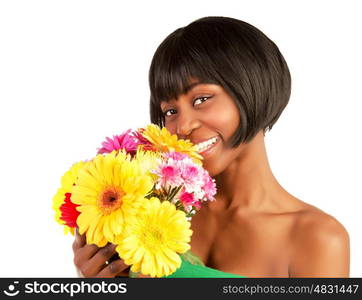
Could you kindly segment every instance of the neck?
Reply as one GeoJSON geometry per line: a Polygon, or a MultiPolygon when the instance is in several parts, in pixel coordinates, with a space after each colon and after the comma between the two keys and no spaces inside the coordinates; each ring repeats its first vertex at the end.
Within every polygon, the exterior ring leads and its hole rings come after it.
{"type": "Polygon", "coordinates": [[[276,194],[280,194],[284,191],[275,178],[269,165],[264,140],[264,136],[261,131],[250,143],[241,145],[242,149],[239,156],[235,158],[227,168],[220,174],[215,177],[218,191],[217,207],[222,208],[239,208],[255,210],[265,210],[275,205],[274,201],[276,194]]]}

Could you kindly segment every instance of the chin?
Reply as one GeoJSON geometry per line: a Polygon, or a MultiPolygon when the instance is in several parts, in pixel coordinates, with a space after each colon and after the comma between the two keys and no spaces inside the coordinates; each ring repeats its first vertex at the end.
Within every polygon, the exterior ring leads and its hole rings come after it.
{"type": "Polygon", "coordinates": [[[212,177],[216,176],[222,172],[222,169],[214,163],[210,162],[210,163],[205,161],[203,164],[203,168],[208,171],[209,175],[212,177]]]}

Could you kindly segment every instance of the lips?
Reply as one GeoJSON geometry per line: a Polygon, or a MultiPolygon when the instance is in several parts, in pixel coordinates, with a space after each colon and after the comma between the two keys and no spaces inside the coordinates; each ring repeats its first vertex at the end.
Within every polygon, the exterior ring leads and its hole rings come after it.
{"type": "Polygon", "coordinates": [[[218,135],[214,136],[213,136],[209,138],[203,139],[194,139],[190,141],[195,145],[197,145],[207,141],[213,138],[215,138],[219,139],[218,135]]]}
{"type": "Polygon", "coordinates": [[[201,153],[206,152],[212,148],[218,143],[219,139],[219,137],[218,136],[214,136],[214,137],[204,140],[201,142],[195,145],[195,146],[199,153],[201,153]]]}

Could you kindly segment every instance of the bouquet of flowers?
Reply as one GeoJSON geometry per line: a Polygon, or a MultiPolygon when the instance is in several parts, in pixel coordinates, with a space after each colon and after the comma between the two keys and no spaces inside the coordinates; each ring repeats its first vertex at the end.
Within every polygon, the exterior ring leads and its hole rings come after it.
{"type": "Polygon", "coordinates": [[[77,226],[80,234],[86,234],[87,243],[102,247],[109,243],[117,244],[116,250],[125,263],[131,266],[131,272],[157,277],[168,276],[177,270],[181,264],[181,258],[193,257],[189,250],[191,237],[190,220],[204,201],[213,201],[216,190],[215,182],[202,167],[202,157],[190,141],[178,139],[176,135],[171,135],[165,127],[161,129],[156,125],[152,124],[136,130],[129,129],[122,134],[108,138],[103,143],[96,156],[90,160],[77,162],[62,176],[61,185],[53,199],[53,207],[56,221],[64,227],[65,233],[73,233],[77,226]]]}

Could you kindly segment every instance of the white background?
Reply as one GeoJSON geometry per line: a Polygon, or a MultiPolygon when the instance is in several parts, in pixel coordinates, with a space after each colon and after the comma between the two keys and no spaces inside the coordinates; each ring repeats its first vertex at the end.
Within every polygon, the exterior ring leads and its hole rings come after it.
{"type": "Polygon", "coordinates": [[[148,104],[149,97],[148,70],[154,50],[168,34],[200,17],[217,15],[237,18],[250,23],[261,30],[278,45],[290,68],[293,83],[290,103],[273,129],[265,138],[272,170],[282,186],[295,196],[336,217],[348,230],[351,242],[351,277],[362,277],[362,244],[360,231],[362,227],[361,167],[361,121],[362,20],[358,1],[184,1],[107,1],[0,1],[0,126],[1,130],[0,165],[0,228],[1,232],[0,277],[76,277],[71,247],[72,237],[63,235],[61,227],[54,221],[51,200],[60,183],[60,177],[74,162],[92,157],[105,137],[149,123],[148,104]]]}

